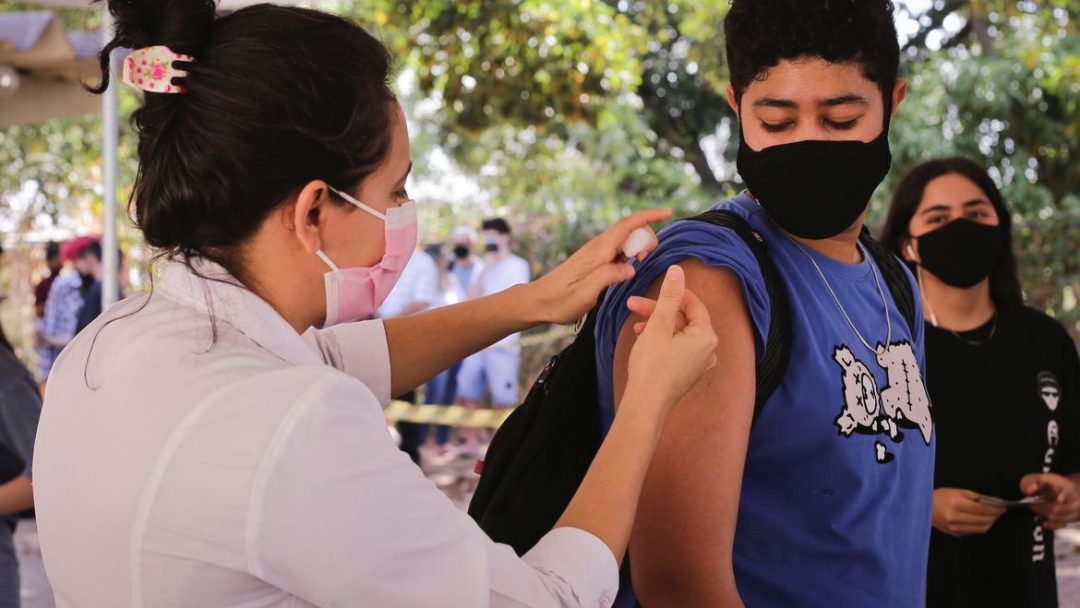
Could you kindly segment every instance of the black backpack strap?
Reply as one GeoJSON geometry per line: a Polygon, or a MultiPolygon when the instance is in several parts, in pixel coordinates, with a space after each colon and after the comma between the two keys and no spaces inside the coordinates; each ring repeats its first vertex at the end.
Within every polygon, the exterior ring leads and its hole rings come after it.
{"type": "Polygon", "coordinates": [[[864,226],[860,240],[866,250],[874,259],[881,272],[882,278],[914,337],[916,324],[916,295],[913,289],[908,275],[903,266],[902,262],[873,238],[868,230],[864,226]]]}
{"type": "Polygon", "coordinates": [[[756,366],[756,384],[754,420],[758,418],[766,402],[783,380],[787,368],[791,347],[792,335],[790,307],[786,291],[779,273],[768,254],[766,244],[760,234],[752,229],[748,222],[735,212],[724,210],[711,210],[689,219],[704,222],[733,231],[746,243],[757,260],[770,302],[770,322],[763,356],[756,366]]]}

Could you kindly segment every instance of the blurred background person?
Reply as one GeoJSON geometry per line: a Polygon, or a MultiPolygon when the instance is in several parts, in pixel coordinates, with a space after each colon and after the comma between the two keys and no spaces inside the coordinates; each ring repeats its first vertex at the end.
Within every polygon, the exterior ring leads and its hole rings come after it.
{"type": "Polygon", "coordinates": [[[457,227],[453,230],[451,239],[453,259],[448,267],[457,279],[458,284],[464,289],[466,296],[478,280],[483,267],[483,260],[475,254],[476,233],[472,228],[463,225],[457,227]]]}
{"type": "Polygon", "coordinates": [[[980,165],[961,157],[929,161],[910,170],[896,189],[881,242],[912,266],[920,282],[927,325],[925,339],[928,384],[938,436],[934,481],[932,531],[928,569],[928,607],[991,606],[1058,607],[1053,531],[1080,518],[1080,371],[1076,346],[1061,325],[1041,312],[1025,306],[1017,275],[1010,210],[995,184],[980,165]],[[1007,509],[992,499],[1015,500],[1036,495],[1046,502],[1007,509]]]}
{"type": "MultiPolygon", "coordinates": [[[[513,334],[483,351],[469,357],[462,363],[457,380],[458,399],[464,407],[480,408],[486,392],[490,395],[491,404],[496,408],[515,407],[519,400],[518,392],[521,348],[520,343],[520,334],[513,334]]],[[[503,218],[494,218],[483,221],[482,227],[485,246],[484,265],[475,281],[468,290],[470,298],[485,297],[530,281],[530,268],[527,261],[513,253],[511,249],[512,233],[509,225],[503,218]]],[[[465,442],[463,449],[469,455],[480,455],[481,430],[465,428],[461,431],[465,442]]]]}
{"type": "MultiPolygon", "coordinates": [[[[88,276],[93,278],[92,282],[84,294],[84,303],[77,320],[76,333],[80,332],[96,319],[103,311],[103,301],[102,297],[103,283],[102,279],[104,268],[102,261],[102,250],[100,242],[93,242],[86,246],[80,253],[76,263],[76,269],[84,278],[88,276]]],[[[116,301],[123,299],[123,294],[118,282],[116,297],[116,301]]],[[[124,259],[121,252],[118,259],[124,259]]]]}
{"type": "Polygon", "coordinates": [[[20,587],[19,564],[13,541],[13,534],[19,519],[19,513],[33,508],[33,499],[31,480],[32,454],[41,408],[41,399],[37,383],[32,373],[17,357],[1,325],[0,328],[0,608],[20,608],[20,587]]]}
{"type": "MultiPolygon", "coordinates": [[[[386,319],[411,315],[431,308],[438,300],[438,270],[434,261],[423,250],[417,249],[410,258],[397,282],[377,311],[378,318],[386,319]]],[[[408,454],[414,463],[420,464],[419,447],[422,441],[421,435],[422,425],[408,422],[398,422],[396,426],[401,438],[401,449],[408,454]]],[[[415,390],[397,397],[397,400],[417,403],[417,396],[415,390]]]]}
{"type": "MultiPolygon", "coordinates": [[[[431,308],[456,304],[466,300],[466,293],[460,282],[457,274],[451,270],[463,245],[455,244],[453,250],[448,251],[442,242],[427,246],[424,251],[435,263],[438,271],[437,282],[438,298],[431,308]]],[[[424,400],[426,404],[447,406],[456,403],[456,383],[461,364],[460,362],[436,376],[425,385],[425,396],[424,400]]],[[[441,424],[435,427],[433,435],[429,435],[428,425],[423,425],[420,432],[421,440],[426,447],[433,451],[436,458],[443,459],[450,454],[449,441],[452,428],[441,424]]]]}
{"type": "MultiPolygon", "coordinates": [[[[50,241],[45,248],[45,261],[48,272],[34,287],[35,309],[35,333],[39,338],[36,345],[40,367],[47,358],[54,359],[56,355],[51,351],[52,347],[40,340],[40,336],[42,336],[46,302],[53,283],[64,266],[60,256],[60,244],[50,241]]],[[[44,376],[40,376],[39,380],[44,380],[44,376]]]]}
{"type": "Polygon", "coordinates": [[[46,302],[38,339],[42,355],[39,366],[40,381],[46,383],[56,358],[66,345],[73,339],[77,332],[78,318],[85,301],[85,295],[93,283],[94,279],[85,262],[78,262],[83,250],[90,245],[98,242],[97,237],[83,236],[67,241],[60,249],[60,258],[63,264],[72,264],[72,270],[59,276],[52,282],[46,302]]]}
{"type": "Polygon", "coordinates": [[[59,274],[63,267],[63,262],[60,257],[60,244],[55,242],[48,242],[45,248],[45,261],[48,272],[34,287],[35,307],[35,314],[37,319],[41,319],[44,315],[46,301],[53,282],[59,274]]]}

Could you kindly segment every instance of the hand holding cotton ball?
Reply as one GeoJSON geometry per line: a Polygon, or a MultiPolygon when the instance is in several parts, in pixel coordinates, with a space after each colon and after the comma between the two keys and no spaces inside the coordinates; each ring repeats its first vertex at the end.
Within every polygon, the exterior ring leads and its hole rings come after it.
{"type": "Polygon", "coordinates": [[[634,230],[623,244],[621,250],[627,259],[632,259],[646,249],[653,239],[653,234],[650,229],[643,227],[634,230]]]}

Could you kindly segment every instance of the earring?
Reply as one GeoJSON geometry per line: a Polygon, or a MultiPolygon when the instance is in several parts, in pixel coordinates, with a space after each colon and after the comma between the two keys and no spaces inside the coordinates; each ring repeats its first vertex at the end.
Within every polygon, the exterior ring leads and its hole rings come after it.
{"type": "Polygon", "coordinates": [[[912,262],[916,262],[916,257],[913,249],[910,243],[906,245],[906,250],[911,259],[909,260],[912,262]]]}

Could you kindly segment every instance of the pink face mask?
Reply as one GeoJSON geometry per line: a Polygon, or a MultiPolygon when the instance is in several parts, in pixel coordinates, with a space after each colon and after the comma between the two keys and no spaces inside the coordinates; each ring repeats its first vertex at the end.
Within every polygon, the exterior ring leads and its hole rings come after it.
{"type": "Polygon", "coordinates": [[[380,263],[376,267],[339,269],[321,250],[315,253],[332,269],[325,276],[326,302],[326,317],[323,327],[355,321],[372,315],[383,302],[398,280],[415,249],[417,237],[417,217],[415,201],[410,200],[400,206],[388,209],[386,214],[382,214],[347,194],[331,188],[334,192],[366,212],[384,220],[386,250],[380,263]]]}

